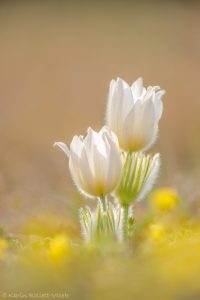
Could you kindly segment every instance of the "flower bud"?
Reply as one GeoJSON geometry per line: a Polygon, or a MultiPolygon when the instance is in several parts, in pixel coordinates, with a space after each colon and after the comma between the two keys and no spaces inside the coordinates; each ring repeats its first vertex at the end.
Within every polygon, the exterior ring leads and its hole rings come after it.
{"type": "Polygon", "coordinates": [[[92,211],[89,207],[83,208],[80,209],[80,220],[82,233],[86,243],[100,242],[104,243],[106,242],[110,242],[118,240],[121,240],[122,236],[122,224],[123,220],[122,213],[122,209],[119,207],[115,207],[110,203],[108,203],[108,209],[105,211],[100,201],[97,206],[96,210],[92,211]]]}

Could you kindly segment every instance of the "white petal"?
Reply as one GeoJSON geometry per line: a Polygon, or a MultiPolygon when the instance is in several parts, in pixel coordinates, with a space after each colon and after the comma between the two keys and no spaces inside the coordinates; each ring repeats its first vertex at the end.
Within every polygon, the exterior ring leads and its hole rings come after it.
{"type": "Polygon", "coordinates": [[[107,157],[106,178],[105,179],[107,183],[106,187],[108,192],[112,191],[119,181],[121,177],[122,165],[122,161],[119,147],[118,140],[116,136],[113,132],[109,131],[105,132],[104,131],[103,139],[105,143],[106,147],[107,157]]]}
{"type": "Polygon", "coordinates": [[[129,87],[129,85],[126,81],[119,77],[117,79],[117,83],[121,83],[123,88],[125,89],[125,88],[129,87]]]}
{"type": "Polygon", "coordinates": [[[74,136],[70,145],[70,151],[76,153],[77,156],[80,157],[83,147],[83,141],[81,136],[77,137],[79,136],[74,136]]]}
{"type": "MultiPolygon", "coordinates": [[[[78,161],[76,161],[75,162],[74,157],[70,157],[69,160],[69,169],[73,180],[76,186],[81,193],[83,193],[84,189],[80,173],[79,169],[79,165],[78,161]]],[[[78,157],[77,158],[78,160],[78,157]]]]}
{"type": "Polygon", "coordinates": [[[83,188],[89,195],[96,195],[95,193],[94,184],[95,178],[94,173],[91,167],[91,163],[89,161],[87,153],[85,147],[84,147],[82,151],[80,160],[79,161],[79,166],[83,188]]]}
{"type": "Polygon", "coordinates": [[[58,146],[69,158],[70,155],[70,151],[66,144],[62,142],[56,142],[55,141],[54,146],[58,146]]]}
{"type": "Polygon", "coordinates": [[[119,150],[114,143],[112,144],[111,145],[109,155],[108,160],[109,158],[109,166],[107,170],[107,182],[110,184],[107,186],[108,192],[111,192],[116,187],[120,180],[122,171],[122,160],[120,156],[119,150]]]}
{"type": "Polygon", "coordinates": [[[135,100],[136,100],[142,95],[143,91],[143,79],[144,78],[140,77],[135,81],[134,81],[131,87],[132,92],[135,100]]]}
{"type": "Polygon", "coordinates": [[[130,87],[129,87],[123,90],[123,96],[121,100],[122,101],[121,104],[121,113],[122,121],[124,121],[124,120],[128,114],[129,112],[132,108],[134,104],[134,101],[132,92],[130,87]]]}
{"type": "Polygon", "coordinates": [[[92,179],[93,179],[90,168],[89,164],[85,151],[85,147],[81,137],[75,136],[72,141],[70,147],[70,155],[69,166],[72,176],[73,179],[79,190],[84,191],[88,194],[93,194],[92,183],[92,179]]]}
{"type": "Polygon", "coordinates": [[[107,172],[108,164],[109,164],[108,157],[106,157],[103,155],[102,154],[96,146],[94,146],[94,150],[93,163],[94,169],[95,185],[96,193],[99,194],[105,194],[107,184],[108,184],[106,176],[107,172]]]}
{"type": "Polygon", "coordinates": [[[131,151],[137,151],[141,146],[141,114],[142,104],[140,100],[138,100],[135,104],[134,106],[127,116],[124,122],[123,131],[123,136],[122,145],[124,149],[131,151]]]}
{"type": "Polygon", "coordinates": [[[83,142],[87,153],[88,153],[89,156],[92,155],[92,150],[93,138],[94,130],[93,132],[92,128],[88,128],[86,137],[85,137],[83,142]]]}
{"type": "Polygon", "coordinates": [[[151,100],[150,98],[141,105],[143,106],[142,109],[141,114],[142,114],[141,118],[143,121],[141,125],[142,127],[143,125],[143,132],[144,136],[148,137],[152,135],[151,134],[154,128],[155,124],[155,112],[154,105],[152,99],[151,100]]]}
{"type": "Polygon", "coordinates": [[[129,86],[126,82],[119,78],[118,78],[113,87],[113,82],[111,85],[111,91],[109,94],[108,104],[107,109],[107,124],[111,130],[112,130],[118,135],[119,141],[122,137],[122,131],[123,121],[125,118],[127,114],[133,105],[133,99],[130,87],[129,86]]]}
{"type": "Polygon", "coordinates": [[[156,113],[156,119],[159,120],[160,120],[160,119],[162,115],[163,110],[163,106],[162,97],[164,96],[165,92],[164,90],[160,90],[155,93],[154,102],[156,113]]]}
{"type": "Polygon", "coordinates": [[[110,83],[109,93],[108,97],[106,115],[106,122],[108,126],[112,129],[116,127],[116,118],[118,114],[118,112],[120,105],[120,99],[118,96],[116,91],[117,87],[117,82],[114,80],[113,79],[110,83]]]}
{"type": "Polygon", "coordinates": [[[104,139],[106,135],[107,140],[108,138],[110,142],[112,139],[112,143],[113,141],[117,146],[118,147],[119,147],[119,143],[118,140],[117,135],[106,126],[104,126],[101,130],[102,138],[104,139]]]}
{"type": "Polygon", "coordinates": [[[156,125],[155,118],[155,112],[154,105],[150,97],[149,99],[142,103],[140,100],[137,101],[127,117],[124,123],[123,132],[123,138],[124,148],[134,152],[137,151],[141,150],[151,143],[151,139],[153,138],[156,125]]]}

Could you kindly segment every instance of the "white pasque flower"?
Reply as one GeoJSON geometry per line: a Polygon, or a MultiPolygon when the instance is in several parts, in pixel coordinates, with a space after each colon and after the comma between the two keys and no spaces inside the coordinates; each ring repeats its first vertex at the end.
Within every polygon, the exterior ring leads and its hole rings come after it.
{"type": "Polygon", "coordinates": [[[85,137],[81,136],[74,136],[74,137],[70,145],[70,150],[63,142],[56,142],[55,145],[59,146],[67,155],[69,158],[69,168],[73,179],[78,189],[83,193],[89,196],[103,196],[113,191],[117,185],[120,179],[122,170],[122,164],[117,136],[107,128],[103,127],[99,132],[96,132],[90,128],[89,128],[85,137]]]}
{"type": "Polygon", "coordinates": [[[155,142],[158,131],[158,122],[161,117],[163,109],[162,96],[166,93],[158,86],[150,86],[146,89],[143,85],[143,79],[139,78],[130,86],[122,79],[118,78],[117,80],[111,80],[110,85],[106,117],[107,124],[111,130],[115,132],[118,137],[120,147],[124,150],[134,152],[141,150],[145,150],[151,146],[155,142]]]}

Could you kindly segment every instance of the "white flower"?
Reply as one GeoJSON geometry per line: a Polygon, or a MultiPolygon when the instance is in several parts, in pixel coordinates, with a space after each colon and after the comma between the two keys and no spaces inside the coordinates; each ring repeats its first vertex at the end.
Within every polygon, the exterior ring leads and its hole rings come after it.
{"type": "Polygon", "coordinates": [[[139,78],[130,86],[122,79],[118,78],[116,81],[112,79],[110,86],[106,116],[106,122],[110,129],[115,132],[118,137],[120,146],[124,150],[134,152],[141,150],[145,150],[151,146],[155,142],[158,131],[158,123],[163,111],[162,96],[166,93],[158,86],[150,86],[146,89],[143,85],[143,79],[139,78]]]}
{"type": "Polygon", "coordinates": [[[117,136],[104,126],[99,132],[96,132],[90,128],[89,128],[85,137],[81,136],[74,136],[69,149],[64,143],[60,142],[54,144],[58,146],[66,153],[69,158],[69,168],[73,179],[78,189],[83,193],[89,196],[103,196],[113,191],[120,180],[122,169],[122,164],[117,136]]]}
{"type": "Polygon", "coordinates": [[[128,206],[134,201],[139,200],[145,197],[146,195],[151,189],[157,177],[160,167],[160,156],[158,153],[153,156],[151,155],[146,155],[142,153],[128,153],[124,165],[122,175],[119,186],[116,191],[117,196],[119,197],[120,201],[123,206],[128,206]]]}

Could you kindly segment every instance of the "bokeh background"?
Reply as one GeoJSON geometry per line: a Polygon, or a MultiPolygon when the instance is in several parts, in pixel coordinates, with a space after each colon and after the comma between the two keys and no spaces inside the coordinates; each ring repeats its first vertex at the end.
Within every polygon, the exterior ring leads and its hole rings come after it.
{"type": "Polygon", "coordinates": [[[200,121],[199,114],[200,108],[199,89],[200,67],[200,1],[0,1],[0,164],[0,224],[9,232],[20,233],[27,220],[34,219],[41,213],[59,216],[59,220],[50,225],[55,229],[64,226],[74,226],[67,217],[72,211],[77,218],[77,208],[83,203],[71,181],[67,167],[67,158],[57,149],[53,148],[54,141],[64,141],[69,144],[74,134],[82,134],[90,126],[97,130],[104,124],[105,111],[109,82],[112,78],[121,77],[130,83],[138,77],[143,76],[146,85],[159,85],[167,91],[164,101],[164,114],[160,124],[160,132],[157,144],[152,148],[152,152],[160,151],[162,158],[162,169],[158,185],[175,187],[182,196],[183,201],[197,201],[200,197],[199,181],[200,177],[200,121]]]}

